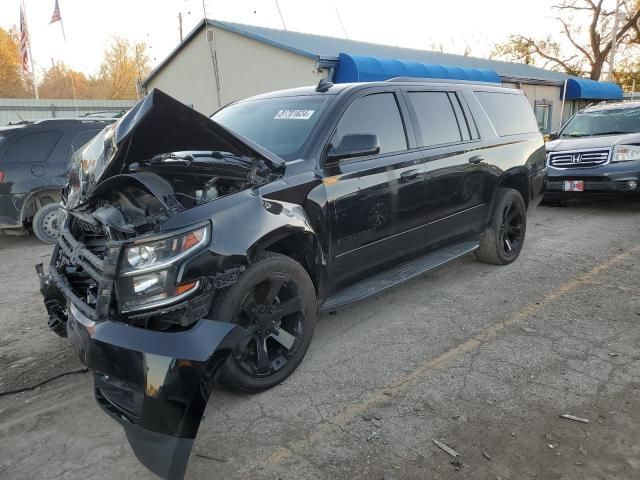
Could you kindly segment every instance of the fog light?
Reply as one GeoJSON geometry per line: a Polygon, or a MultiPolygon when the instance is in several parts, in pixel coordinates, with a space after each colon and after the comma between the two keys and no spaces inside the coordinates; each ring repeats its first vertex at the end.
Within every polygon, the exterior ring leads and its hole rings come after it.
{"type": "Polygon", "coordinates": [[[633,190],[637,188],[638,184],[637,181],[633,180],[631,180],[627,182],[626,185],[629,190],[633,190]]]}

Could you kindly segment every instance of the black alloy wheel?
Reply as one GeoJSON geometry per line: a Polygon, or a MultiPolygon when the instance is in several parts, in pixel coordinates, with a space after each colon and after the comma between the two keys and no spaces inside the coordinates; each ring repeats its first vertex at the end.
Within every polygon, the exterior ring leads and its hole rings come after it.
{"type": "Polygon", "coordinates": [[[480,239],[480,244],[475,253],[477,258],[484,262],[499,265],[505,265],[514,261],[519,255],[524,243],[526,231],[526,206],[521,194],[517,190],[509,188],[499,188],[495,196],[493,210],[488,224],[480,239]]]}
{"type": "Polygon", "coordinates": [[[247,392],[259,392],[279,384],[295,370],[304,357],[311,341],[317,316],[317,301],[313,282],[302,265],[288,256],[271,252],[264,252],[255,259],[240,276],[236,284],[215,293],[210,318],[234,323],[244,328],[248,334],[245,340],[236,346],[223,365],[219,377],[220,381],[231,388],[247,392]]]}
{"type": "Polygon", "coordinates": [[[234,354],[234,358],[240,369],[251,376],[260,377],[272,375],[287,364],[301,344],[304,332],[303,315],[303,301],[298,287],[290,276],[275,271],[247,292],[238,306],[234,315],[233,321],[248,330],[251,336],[234,354]]]}
{"type": "Polygon", "coordinates": [[[515,201],[510,201],[503,209],[502,223],[499,232],[499,243],[502,248],[505,256],[510,256],[515,254],[520,251],[521,245],[524,237],[523,232],[524,214],[519,203],[515,201]]]}

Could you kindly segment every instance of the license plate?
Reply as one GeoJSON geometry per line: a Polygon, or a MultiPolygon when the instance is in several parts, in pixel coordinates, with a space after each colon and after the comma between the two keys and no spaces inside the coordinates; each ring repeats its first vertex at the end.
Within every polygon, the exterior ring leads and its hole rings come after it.
{"type": "Polygon", "coordinates": [[[566,181],[563,181],[563,191],[570,192],[583,192],[584,190],[584,181],[580,180],[570,180],[566,181]]]}

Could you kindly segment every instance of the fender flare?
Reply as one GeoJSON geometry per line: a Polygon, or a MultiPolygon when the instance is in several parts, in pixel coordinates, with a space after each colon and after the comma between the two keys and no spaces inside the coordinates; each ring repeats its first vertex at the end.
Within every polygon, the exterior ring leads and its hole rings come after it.
{"type": "Polygon", "coordinates": [[[54,192],[54,197],[56,196],[61,199],[61,191],[62,187],[54,185],[48,185],[39,187],[30,191],[28,195],[25,199],[21,207],[19,220],[20,224],[24,224],[25,218],[25,209],[29,204],[31,200],[38,196],[42,193],[47,192],[54,192]]]}
{"type": "Polygon", "coordinates": [[[529,204],[531,192],[530,191],[531,187],[530,182],[530,172],[523,166],[517,166],[503,172],[498,178],[496,182],[496,187],[492,196],[490,212],[492,213],[495,202],[497,190],[505,185],[509,188],[513,188],[517,190],[522,194],[525,205],[529,204]],[[526,189],[524,193],[514,186],[511,182],[522,182],[522,187],[526,189]]]}

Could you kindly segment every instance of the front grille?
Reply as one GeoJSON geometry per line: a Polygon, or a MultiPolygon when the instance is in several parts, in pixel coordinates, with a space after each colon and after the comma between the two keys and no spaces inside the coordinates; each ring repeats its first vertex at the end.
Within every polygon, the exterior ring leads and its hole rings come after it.
{"type": "Polygon", "coordinates": [[[103,260],[107,252],[107,243],[109,239],[107,233],[101,225],[93,225],[77,217],[73,216],[70,219],[69,230],[75,239],[82,239],[85,247],[99,258],[103,260]]]}
{"type": "Polygon", "coordinates": [[[589,150],[581,151],[559,152],[550,152],[548,162],[551,167],[566,169],[573,168],[597,167],[609,163],[610,149],[603,149],[601,150],[589,150]]]}
{"type": "Polygon", "coordinates": [[[83,313],[93,319],[104,318],[109,314],[111,302],[114,298],[113,290],[116,265],[119,257],[120,247],[117,243],[110,242],[105,234],[94,228],[88,228],[86,223],[72,216],[62,230],[58,242],[58,248],[53,267],[69,290],[71,299],[83,313]]]}

